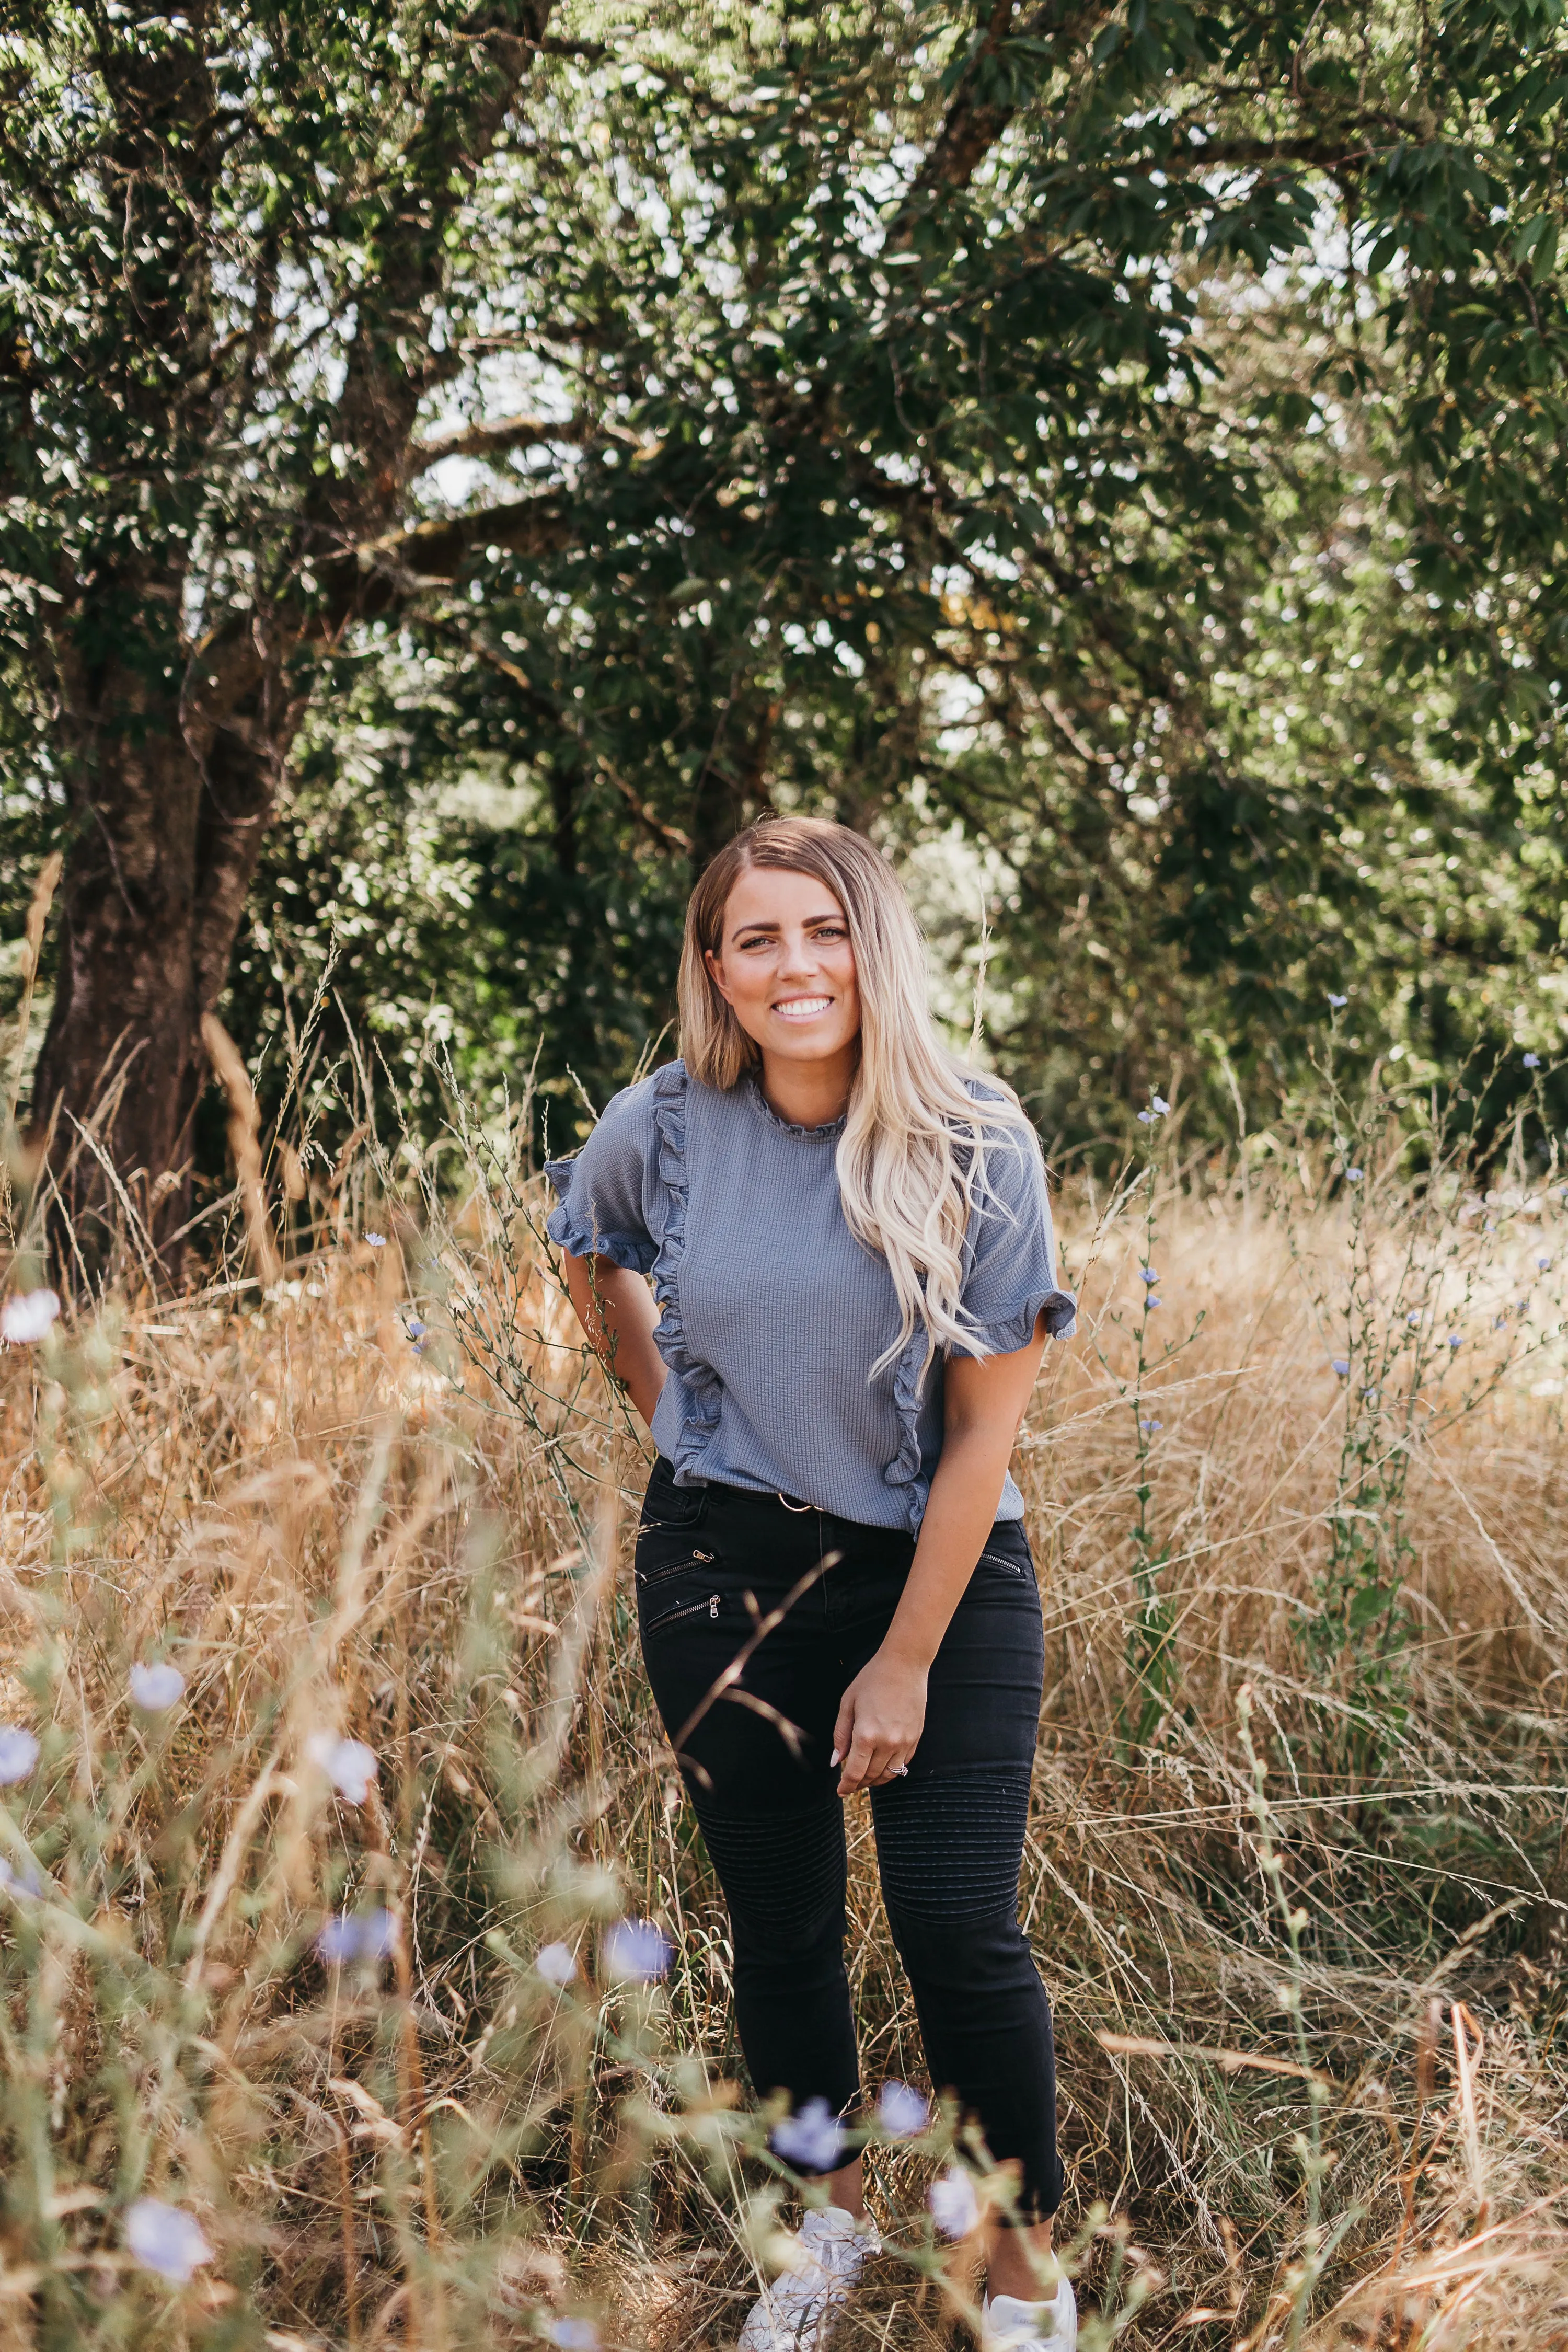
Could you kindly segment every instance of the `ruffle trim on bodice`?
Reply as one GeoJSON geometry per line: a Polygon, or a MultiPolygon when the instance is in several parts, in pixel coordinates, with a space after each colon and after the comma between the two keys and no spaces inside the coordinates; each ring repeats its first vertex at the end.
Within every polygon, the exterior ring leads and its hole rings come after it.
{"type": "Polygon", "coordinates": [[[900,1441],[899,1450],[883,1470],[884,1482],[891,1488],[901,1488],[909,1531],[918,1532],[931,1484],[923,1475],[919,1425],[926,1370],[927,1343],[924,1327],[919,1324],[902,1349],[893,1368],[893,1399],[900,1441]]]}
{"type": "Polygon", "coordinates": [[[723,1387],[716,1371],[689,1354],[682,1318],[679,1294],[679,1271],[685,1253],[688,1208],[687,1110],[689,1079],[684,1066],[678,1061],[658,1071],[652,1082],[654,1124],[658,1139],[658,1175],[666,1197],[663,1237],[650,1270],[662,1316],[655,1337],[661,1354],[679,1384],[683,1416],[669,1455],[678,1484],[700,1483],[705,1478],[704,1459],[721,1423],[723,1387]]]}

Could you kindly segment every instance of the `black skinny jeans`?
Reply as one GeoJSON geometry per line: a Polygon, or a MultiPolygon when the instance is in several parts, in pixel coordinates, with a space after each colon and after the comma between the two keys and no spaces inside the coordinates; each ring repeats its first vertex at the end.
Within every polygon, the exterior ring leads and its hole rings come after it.
{"type": "MultiPolygon", "coordinates": [[[[828,1759],[841,1696],[884,1640],[911,1563],[915,1539],[723,1485],[679,1488],[661,1458],[649,1481],[635,1560],[639,1621],[647,1674],[731,1914],[738,2030],[754,2086],[848,2113],[859,2096],[857,2042],[844,1959],[846,1853],[843,1811],[828,1759]],[[709,1696],[758,1622],[820,1570],[748,1660],[733,1692],[709,1696]]],[[[931,1668],[926,1727],[907,1774],[870,1795],[889,1923],[911,1984],[931,2081],[979,2123],[992,2158],[1022,2165],[1021,2218],[1045,2218],[1061,2200],[1049,2004],[1016,1913],[1043,1675],[1043,1635],[1036,1578],[1022,1524],[996,1523],[931,1668]]]]}

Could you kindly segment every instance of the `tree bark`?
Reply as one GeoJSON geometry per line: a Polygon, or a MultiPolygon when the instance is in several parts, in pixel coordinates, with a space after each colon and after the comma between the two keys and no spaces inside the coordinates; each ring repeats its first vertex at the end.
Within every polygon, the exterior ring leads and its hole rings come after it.
{"type": "Polygon", "coordinates": [[[56,995],[34,1082],[34,1133],[52,1137],[50,1160],[68,1234],[66,1266],[90,1275],[102,1265],[128,1205],[160,1244],[185,1218],[187,1184],[178,1173],[188,1159],[190,1118],[205,1073],[195,952],[202,912],[198,843],[202,782],[181,730],[177,698],[168,680],[110,656],[90,678],[65,661],[62,682],[78,752],[72,798],[73,835],[59,897],[60,937],[56,995]]]}

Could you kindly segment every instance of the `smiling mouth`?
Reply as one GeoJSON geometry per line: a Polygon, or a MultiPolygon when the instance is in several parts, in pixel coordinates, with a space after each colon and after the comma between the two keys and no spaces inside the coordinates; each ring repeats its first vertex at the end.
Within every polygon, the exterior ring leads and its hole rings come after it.
{"type": "Polygon", "coordinates": [[[823,995],[785,1000],[775,1003],[772,1008],[779,1016],[788,1020],[803,1021],[817,1016],[830,1008],[834,1000],[829,996],[823,995]]]}

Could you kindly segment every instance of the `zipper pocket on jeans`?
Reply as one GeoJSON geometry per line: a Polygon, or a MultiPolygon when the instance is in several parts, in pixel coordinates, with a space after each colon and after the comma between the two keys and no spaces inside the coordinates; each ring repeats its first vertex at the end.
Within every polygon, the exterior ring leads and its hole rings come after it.
{"type": "Polygon", "coordinates": [[[638,1572],[637,1581],[643,1590],[654,1588],[698,1565],[711,1565],[715,1556],[713,1551],[694,1548],[691,1551],[676,1562],[649,1570],[638,1572]]]}
{"type": "Polygon", "coordinates": [[[675,1609],[651,1621],[644,1629],[648,1635],[685,1619],[706,1613],[710,1620],[717,1620],[720,1614],[721,1601],[719,1593],[713,1593],[703,1599],[675,1609]]]}

